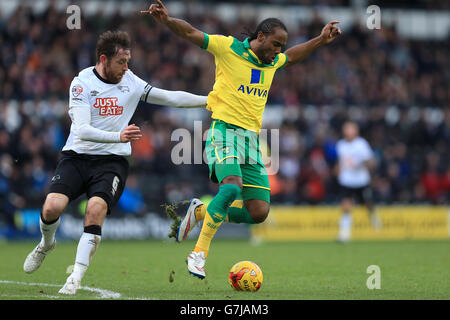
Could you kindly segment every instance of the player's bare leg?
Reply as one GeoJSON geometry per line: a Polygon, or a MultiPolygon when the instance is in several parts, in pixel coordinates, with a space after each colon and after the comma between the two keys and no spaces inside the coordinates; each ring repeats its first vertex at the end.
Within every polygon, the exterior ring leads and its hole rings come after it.
{"type": "Polygon", "coordinates": [[[74,267],[72,274],[68,277],[64,286],[58,292],[62,294],[75,294],[81,285],[81,281],[101,240],[101,228],[108,209],[107,203],[102,198],[94,196],[88,200],[88,201],[84,223],[84,231],[81,237],[78,245],[74,267]]]}
{"type": "Polygon", "coordinates": [[[60,216],[67,206],[69,199],[66,195],[58,193],[49,193],[47,196],[42,209],[40,221],[40,228],[42,235],[41,241],[27,257],[23,267],[25,272],[32,273],[38,269],[49,252],[53,250],[56,244],[55,234],[60,222],[60,216]]]}
{"type": "Polygon", "coordinates": [[[339,230],[338,241],[342,242],[346,242],[350,241],[351,237],[352,219],[350,212],[351,212],[353,202],[351,198],[344,198],[341,202],[342,214],[339,223],[339,230]]]}
{"type": "Polygon", "coordinates": [[[268,216],[270,209],[270,205],[271,204],[266,201],[258,199],[252,199],[244,201],[244,204],[250,215],[254,223],[257,224],[264,222],[268,216]]]}

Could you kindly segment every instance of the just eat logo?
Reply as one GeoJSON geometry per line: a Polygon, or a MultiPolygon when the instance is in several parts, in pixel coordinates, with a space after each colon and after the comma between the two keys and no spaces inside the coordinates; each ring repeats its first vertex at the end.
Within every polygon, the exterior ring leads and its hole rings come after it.
{"type": "Polygon", "coordinates": [[[103,116],[116,115],[121,115],[123,112],[123,106],[118,106],[117,104],[118,98],[116,97],[108,97],[104,98],[96,98],[96,101],[94,105],[95,108],[99,108],[99,115],[103,116]]]}

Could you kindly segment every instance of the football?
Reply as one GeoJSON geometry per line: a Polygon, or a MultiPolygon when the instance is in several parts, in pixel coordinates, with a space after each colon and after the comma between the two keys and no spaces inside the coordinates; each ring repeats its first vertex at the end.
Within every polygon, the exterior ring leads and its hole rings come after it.
{"type": "Polygon", "coordinates": [[[260,290],[263,280],[263,275],[261,270],[257,264],[253,262],[249,261],[241,261],[232,266],[229,273],[229,283],[234,290],[241,291],[250,291],[254,292],[260,290]]]}

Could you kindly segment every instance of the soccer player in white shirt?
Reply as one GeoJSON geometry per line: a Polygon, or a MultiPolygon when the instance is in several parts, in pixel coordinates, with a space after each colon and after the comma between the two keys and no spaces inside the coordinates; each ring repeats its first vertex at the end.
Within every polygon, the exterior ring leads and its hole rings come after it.
{"type": "Polygon", "coordinates": [[[338,181],[341,191],[341,201],[342,215],[339,222],[339,231],[338,240],[345,243],[351,239],[351,235],[352,219],[350,214],[354,200],[364,204],[367,208],[370,214],[372,224],[377,227],[379,224],[376,217],[372,200],[372,192],[370,186],[371,179],[370,172],[376,165],[372,149],[367,141],[363,138],[359,136],[359,128],[356,123],[349,121],[344,124],[342,129],[343,139],[339,140],[336,146],[338,158],[338,181]]]}
{"type": "Polygon", "coordinates": [[[128,162],[126,157],[131,155],[131,141],[138,140],[141,136],[140,128],[134,124],[128,125],[140,101],[155,104],[177,107],[205,107],[207,97],[180,91],[168,91],[153,87],[132,73],[128,68],[128,63],[131,57],[130,46],[130,39],[127,33],[122,31],[108,31],[99,36],[96,49],[97,61],[96,65],[82,70],[73,80],[70,87],[69,113],[72,123],[69,136],[62,152],[62,156],[55,171],[50,188],[41,212],[40,227],[42,235],[41,241],[27,257],[24,263],[24,271],[30,273],[37,270],[46,256],[55,246],[55,232],[60,222],[59,218],[69,203],[82,194],[86,194],[88,199],[84,222],[84,230],[78,245],[73,272],[59,292],[63,294],[75,294],[80,287],[82,279],[101,240],[101,229],[104,219],[118,201],[123,191],[128,173],[128,162]]]}

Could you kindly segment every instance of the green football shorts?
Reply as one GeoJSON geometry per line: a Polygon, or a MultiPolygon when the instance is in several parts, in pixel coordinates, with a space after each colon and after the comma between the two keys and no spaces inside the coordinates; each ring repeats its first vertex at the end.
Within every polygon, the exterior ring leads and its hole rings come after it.
{"type": "Polygon", "coordinates": [[[242,200],[259,199],[266,201],[270,203],[270,188],[269,181],[266,169],[262,160],[259,145],[259,134],[225,122],[221,120],[213,119],[208,135],[205,147],[209,169],[209,175],[212,182],[220,184],[225,177],[233,175],[242,177],[243,185],[243,189],[241,194],[242,200]]]}

